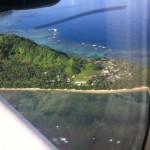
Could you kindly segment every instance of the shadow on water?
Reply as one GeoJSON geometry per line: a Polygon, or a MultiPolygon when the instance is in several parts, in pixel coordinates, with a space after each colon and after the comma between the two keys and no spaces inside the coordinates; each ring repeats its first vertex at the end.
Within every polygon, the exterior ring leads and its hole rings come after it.
{"type": "Polygon", "coordinates": [[[76,93],[62,92],[51,91],[47,92],[16,91],[4,91],[0,93],[4,97],[24,116],[38,129],[55,145],[61,150],[100,150],[98,149],[105,150],[105,149],[109,150],[113,149],[118,150],[126,150],[133,149],[140,150],[141,148],[145,132],[148,106],[149,102],[149,95],[146,91],[129,93],[103,94],[87,94],[81,93],[77,95],[76,93]]]}
{"type": "Polygon", "coordinates": [[[50,23],[36,27],[34,28],[37,29],[47,27],[53,26],[59,24],[69,21],[80,18],[80,17],[84,17],[90,15],[92,15],[98,13],[106,12],[109,11],[107,12],[112,11],[118,11],[124,9],[128,8],[126,7],[128,6],[119,6],[115,7],[112,7],[108,8],[98,9],[82,13],[69,17],[63,19],[50,23]]]}

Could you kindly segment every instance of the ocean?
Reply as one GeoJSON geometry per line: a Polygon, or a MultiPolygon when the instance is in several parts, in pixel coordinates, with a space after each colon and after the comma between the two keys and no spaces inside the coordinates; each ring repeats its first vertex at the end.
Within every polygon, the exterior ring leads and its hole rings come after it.
{"type": "Polygon", "coordinates": [[[148,40],[149,31],[148,28],[148,18],[147,14],[148,0],[105,0],[61,0],[59,3],[51,7],[47,7],[43,8],[26,10],[17,10],[6,12],[0,14],[0,33],[14,33],[21,36],[34,40],[37,44],[44,45],[56,49],[56,50],[87,57],[97,57],[101,56],[120,57],[126,58],[130,60],[137,60],[141,63],[147,63],[147,58],[148,50],[150,47],[148,40]],[[125,8],[118,10],[114,11],[110,11],[100,12],[101,9],[105,9],[115,7],[119,7],[122,6],[125,8]],[[95,11],[97,9],[98,13],[89,13],[95,11]],[[65,20],[63,23],[61,20],[65,20]],[[68,18],[73,18],[68,20],[68,18]]]}

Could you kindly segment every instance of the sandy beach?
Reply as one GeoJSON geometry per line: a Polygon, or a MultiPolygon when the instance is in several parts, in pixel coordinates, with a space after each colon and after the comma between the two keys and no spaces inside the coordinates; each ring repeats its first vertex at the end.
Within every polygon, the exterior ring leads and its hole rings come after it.
{"type": "Polygon", "coordinates": [[[149,87],[135,87],[137,88],[127,89],[122,89],[112,90],[114,89],[108,90],[93,90],[95,89],[91,90],[84,90],[68,89],[49,89],[33,88],[0,88],[0,91],[54,91],[67,92],[82,93],[89,93],[98,94],[102,94],[117,93],[124,93],[135,92],[142,91],[146,91],[150,92],[150,91],[149,87]]]}

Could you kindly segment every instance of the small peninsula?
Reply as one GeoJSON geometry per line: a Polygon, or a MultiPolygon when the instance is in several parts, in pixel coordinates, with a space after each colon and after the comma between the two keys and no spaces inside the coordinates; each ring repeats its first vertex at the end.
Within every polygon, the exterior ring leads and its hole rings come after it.
{"type": "Polygon", "coordinates": [[[69,54],[62,52],[43,46],[37,44],[31,40],[12,34],[0,34],[0,88],[34,88],[49,89],[72,89],[89,90],[93,89],[97,90],[112,89],[132,88],[144,86],[147,86],[147,68],[142,67],[132,62],[123,59],[115,58],[85,58],[69,54]]]}

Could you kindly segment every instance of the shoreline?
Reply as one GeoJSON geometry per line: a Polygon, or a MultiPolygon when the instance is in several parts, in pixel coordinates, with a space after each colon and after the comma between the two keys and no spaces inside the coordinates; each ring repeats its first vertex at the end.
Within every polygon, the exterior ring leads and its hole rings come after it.
{"type": "Polygon", "coordinates": [[[114,89],[108,90],[93,90],[95,89],[91,90],[84,90],[68,89],[49,89],[33,88],[0,88],[0,91],[52,91],[67,92],[78,93],[82,93],[97,94],[106,94],[121,93],[128,93],[133,92],[144,91],[148,91],[150,94],[150,90],[149,87],[135,87],[137,88],[125,89],[120,89],[112,90],[114,89]]]}

